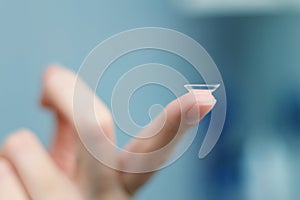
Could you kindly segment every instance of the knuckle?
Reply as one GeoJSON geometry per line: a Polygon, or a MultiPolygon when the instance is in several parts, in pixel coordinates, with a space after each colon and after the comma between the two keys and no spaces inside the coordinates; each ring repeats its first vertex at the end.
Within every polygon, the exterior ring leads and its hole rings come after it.
{"type": "Polygon", "coordinates": [[[85,119],[85,122],[82,122],[91,129],[94,130],[99,130],[99,128],[104,132],[106,133],[114,131],[113,130],[113,119],[111,114],[104,107],[100,110],[96,110],[96,116],[89,117],[85,119]]]}
{"type": "Polygon", "coordinates": [[[32,146],[34,139],[35,139],[34,134],[30,131],[25,129],[21,129],[23,130],[20,130],[15,133],[14,133],[7,138],[4,144],[3,151],[8,153],[9,154],[18,153],[16,152],[22,151],[31,146],[32,146]]]}
{"type": "Polygon", "coordinates": [[[43,81],[44,88],[45,87],[49,89],[49,87],[50,87],[58,81],[59,77],[58,75],[61,67],[58,65],[53,65],[49,66],[46,70],[44,74],[43,81]]]}
{"type": "Polygon", "coordinates": [[[48,66],[44,74],[44,80],[47,82],[52,79],[55,78],[55,77],[57,73],[60,69],[60,66],[58,65],[52,65],[48,66]]]}
{"type": "Polygon", "coordinates": [[[101,118],[101,120],[90,120],[83,122],[81,128],[77,129],[78,134],[87,141],[104,141],[106,137],[112,141],[114,140],[114,132],[112,122],[110,119],[107,119],[101,118]]]}
{"type": "Polygon", "coordinates": [[[107,138],[113,139],[114,131],[113,125],[113,121],[111,115],[106,116],[105,118],[101,118],[98,123],[97,125],[103,133],[107,136],[109,137],[107,138]]]}
{"type": "Polygon", "coordinates": [[[105,116],[107,117],[103,118],[99,121],[99,125],[104,131],[105,132],[110,132],[113,125],[113,121],[111,116],[105,116]]]}
{"type": "Polygon", "coordinates": [[[49,65],[47,69],[45,70],[43,79],[45,86],[59,83],[63,80],[66,81],[74,81],[76,74],[72,71],[65,68],[61,65],[57,64],[51,64],[53,65],[49,65]]]}

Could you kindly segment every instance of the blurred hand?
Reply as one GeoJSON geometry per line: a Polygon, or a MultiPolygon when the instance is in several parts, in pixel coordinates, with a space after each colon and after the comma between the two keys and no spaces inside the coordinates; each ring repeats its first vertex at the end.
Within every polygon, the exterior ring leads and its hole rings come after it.
{"type": "MultiPolygon", "coordinates": [[[[131,199],[137,190],[149,180],[153,173],[142,173],[136,174],[117,171],[106,166],[91,156],[80,141],[75,126],[73,115],[73,97],[76,75],[69,71],[57,66],[52,66],[46,72],[44,78],[44,89],[42,99],[42,104],[53,111],[56,117],[56,128],[54,140],[48,153],[29,130],[21,130],[11,135],[4,144],[1,151],[0,164],[0,199],[25,200],[62,200],[105,199],[121,200],[131,199]]],[[[183,136],[189,129],[200,121],[213,107],[216,101],[212,95],[201,96],[201,98],[211,102],[211,104],[202,104],[193,95],[189,93],[170,103],[165,109],[166,120],[159,132],[156,136],[145,139],[133,139],[125,149],[131,152],[140,153],[152,152],[168,144],[176,134],[183,136]],[[180,119],[184,119],[184,124],[179,130],[180,119]]],[[[98,122],[89,121],[88,117],[84,118],[87,129],[85,135],[100,134],[93,131],[101,127],[106,137],[114,141],[114,128],[112,117],[109,111],[101,101],[96,99],[95,112],[98,122]]],[[[106,152],[116,162],[123,166],[146,165],[151,164],[151,160],[137,160],[112,152],[106,152]]],[[[160,122],[161,114],[139,134],[151,133],[160,122]]],[[[87,95],[94,95],[84,82],[79,81],[87,95]]],[[[170,152],[160,155],[159,160],[166,160],[170,152]]],[[[83,105],[81,112],[83,117],[86,112],[83,105]]],[[[103,141],[94,141],[101,146],[103,141]]],[[[164,163],[156,163],[161,166],[164,163]]]]}

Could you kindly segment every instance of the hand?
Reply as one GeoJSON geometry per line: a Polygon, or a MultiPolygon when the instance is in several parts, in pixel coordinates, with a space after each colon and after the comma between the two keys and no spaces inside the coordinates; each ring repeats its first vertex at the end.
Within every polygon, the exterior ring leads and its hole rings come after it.
{"type": "MultiPolygon", "coordinates": [[[[95,199],[114,200],[131,199],[137,190],[151,178],[154,172],[136,174],[117,171],[106,166],[89,154],[80,141],[76,131],[73,116],[73,105],[72,101],[76,77],[72,72],[57,66],[49,68],[45,74],[43,83],[44,87],[42,99],[42,105],[52,110],[56,117],[56,128],[54,140],[48,153],[29,130],[21,130],[11,135],[4,144],[0,153],[0,199],[25,200],[31,199],[36,200],[72,200],[95,199]]],[[[211,101],[211,105],[203,104],[195,99],[192,94],[187,94],[168,104],[163,113],[167,116],[164,125],[156,136],[145,140],[134,139],[127,145],[126,150],[137,153],[145,153],[157,150],[169,143],[177,133],[182,137],[190,128],[201,120],[213,107],[216,102],[212,95],[200,96],[211,101]],[[184,118],[184,126],[179,129],[180,119],[184,118]]],[[[93,123],[85,118],[87,136],[95,134],[92,130],[96,130],[100,125],[104,131],[105,136],[114,142],[114,133],[112,116],[101,100],[97,99],[95,109],[98,121],[93,123]]],[[[124,166],[145,165],[151,164],[148,159],[138,161],[112,152],[106,152],[117,162],[124,166]]],[[[160,122],[160,115],[139,134],[151,133],[160,122]]],[[[87,95],[95,95],[81,80],[81,85],[87,95]]],[[[159,160],[165,160],[171,152],[167,152],[160,156],[159,160]]],[[[82,115],[86,114],[83,106],[82,115]]],[[[101,146],[101,141],[96,142],[101,146]]],[[[156,163],[160,165],[164,163],[156,163]]]]}

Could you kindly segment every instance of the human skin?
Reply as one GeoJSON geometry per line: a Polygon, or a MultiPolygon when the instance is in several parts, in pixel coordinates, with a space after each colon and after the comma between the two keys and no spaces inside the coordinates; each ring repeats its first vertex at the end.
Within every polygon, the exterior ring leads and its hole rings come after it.
{"type": "MultiPolygon", "coordinates": [[[[126,173],[108,167],[97,160],[88,152],[79,139],[73,116],[73,96],[76,78],[74,73],[59,66],[50,66],[46,71],[43,80],[43,89],[41,101],[42,105],[50,110],[55,114],[56,126],[53,142],[49,150],[45,149],[31,131],[23,129],[11,134],[2,145],[0,153],[0,199],[23,200],[68,200],[97,200],[101,199],[108,200],[122,200],[132,199],[137,190],[149,180],[155,172],[141,173],[126,173]]],[[[213,107],[216,101],[212,95],[207,95],[200,98],[189,93],[180,97],[169,104],[163,112],[167,118],[156,136],[141,140],[135,138],[125,148],[128,152],[141,153],[152,152],[168,144],[177,134],[181,137],[204,117],[213,107]],[[179,124],[184,124],[180,129],[179,124]]],[[[113,120],[111,114],[99,98],[95,103],[95,113],[97,117],[97,122],[85,120],[88,135],[101,126],[104,135],[112,141],[115,141],[113,120]]],[[[151,159],[135,160],[127,156],[120,155],[113,152],[108,152],[114,161],[124,166],[150,165],[151,159]]],[[[139,134],[145,135],[149,134],[159,125],[161,114],[139,134]]],[[[173,148],[160,155],[159,160],[165,161],[173,148]]],[[[82,86],[88,95],[94,95],[92,91],[81,81],[82,86]]],[[[81,112],[84,116],[85,109],[83,105],[81,112]]],[[[164,163],[157,163],[157,168],[164,163]]],[[[103,141],[96,141],[101,145],[103,141]]]]}

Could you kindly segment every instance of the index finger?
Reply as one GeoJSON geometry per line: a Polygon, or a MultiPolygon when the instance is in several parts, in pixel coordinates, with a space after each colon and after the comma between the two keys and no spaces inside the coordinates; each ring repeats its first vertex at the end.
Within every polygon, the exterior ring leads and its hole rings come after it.
{"type": "MultiPolygon", "coordinates": [[[[175,146],[188,130],[200,121],[214,106],[216,102],[215,98],[210,93],[202,94],[195,94],[189,93],[182,96],[170,103],[161,114],[142,131],[139,135],[144,136],[150,135],[157,130],[157,127],[161,127],[157,134],[151,137],[145,139],[145,137],[133,139],[126,148],[127,151],[135,154],[125,153],[121,158],[121,166],[123,171],[134,171],[140,169],[154,169],[159,168],[168,158],[172,152],[175,146]],[[134,153],[145,154],[149,153],[148,156],[139,157],[134,153]],[[153,151],[164,149],[158,154],[151,154],[153,151]],[[166,146],[166,145],[170,145],[166,148],[162,148],[166,146]]],[[[130,192],[133,193],[151,177],[153,173],[142,173],[136,172],[140,174],[126,173],[122,173],[122,180],[130,192]]]]}

